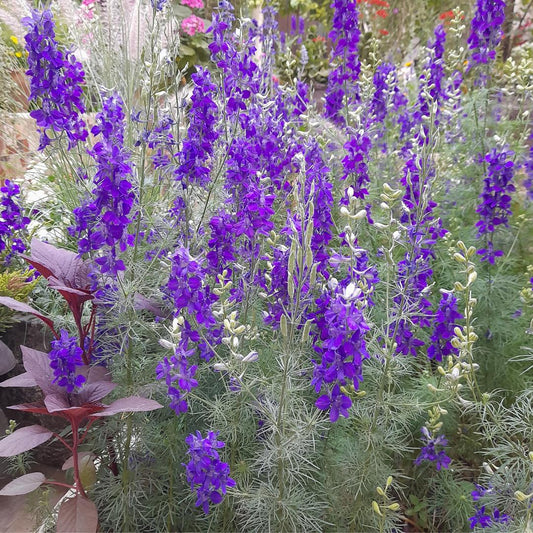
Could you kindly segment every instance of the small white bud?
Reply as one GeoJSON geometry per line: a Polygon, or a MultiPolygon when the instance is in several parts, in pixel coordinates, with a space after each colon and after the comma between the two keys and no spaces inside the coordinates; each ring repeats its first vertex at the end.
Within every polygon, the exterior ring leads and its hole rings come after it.
{"type": "Polygon", "coordinates": [[[163,348],[170,349],[175,349],[175,345],[167,340],[165,339],[159,339],[159,343],[163,348]]]}
{"type": "Polygon", "coordinates": [[[254,351],[251,351],[248,355],[244,357],[242,361],[246,363],[250,362],[254,362],[258,360],[259,355],[258,352],[254,351]]]}

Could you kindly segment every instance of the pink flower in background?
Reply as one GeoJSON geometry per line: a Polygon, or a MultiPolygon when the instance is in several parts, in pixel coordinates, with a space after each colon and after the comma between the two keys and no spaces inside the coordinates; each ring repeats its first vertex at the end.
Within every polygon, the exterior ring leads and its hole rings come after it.
{"type": "Polygon", "coordinates": [[[182,21],[181,26],[182,31],[188,35],[193,36],[196,32],[205,33],[205,28],[204,23],[202,19],[194,15],[191,15],[182,21]]]}
{"type": "Polygon", "coordinates": [[[194,9],[195,8],[201,9],[204,7],[203,0],[181,0],[181,4],[184,5],[188,6],[194,9]]]}
{"type": "Polygon", "coordinates": [[[95,4],[97,0],[83,0],[82,3],[82,5],[87,6],[89,6],[93,4],[94,2],[95,4]]]}

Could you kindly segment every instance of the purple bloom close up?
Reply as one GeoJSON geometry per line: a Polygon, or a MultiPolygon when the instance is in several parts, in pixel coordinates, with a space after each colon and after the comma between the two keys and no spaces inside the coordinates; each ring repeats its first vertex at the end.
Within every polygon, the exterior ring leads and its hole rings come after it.
{"type": "Polygon", "coordinates": [[[451,459],[446,455],[445,448],[448,443],[447,439],[442,435],[435,436],[434,438],[426,427],[422,427],[421,431],[422,433],[422,440],[425,445],[421,449],[420,453],[414,462],[417,466],[426,461],[433,462],[435,463],[437,471],[441,470],[442,468],[447,469],[451,461],[451,459]]]}
{"type": "Polygon", "coordinates": [[[50,365],[53,371],[55,377],[53,382],[66,389],[68,393],[72,393],[75,388],[82,386],[86,379],[83,375],[76,375],[76,367],[83,366],[82,356],[83,351],[78,345],[78,341],[76,337],[70,337],[66,330],[61,330],[60,334],[60,338],[51,342],[52,349],[49,353],[50,365]]]}
{"type": "Polygon", "coordinates": [[[502,28],[505,18],[505,9],[506,5],[504,0],[477,0],[476,11],[471,24],[471,33],[468,39],[469,48],[472,52],[472,62],[479,64],[484,64],[494,60],[496,56],[496,48],[500,42],[503,34],[502,28]]]}
{"type": "Polygon", "coordinates": [[[221,503],[228,487],[234,487],[236,483],[230,476],[229,465],[221,461],[217,450],[225,446],[224,442],[217,440],[218,432],[209,432],[205,439],[198,430],[195,434],[191,434],[184,440],[189,447],[188,453],[191,460],[186,464],[182,463],[186,470],[187,480],[190,484],[191,490],[196,490],[197,499],[195,505],[202,508],[205,514],[209,514],[210,506],[221,503]]]}
{"type": "Polygon", "coordinates": [[[40,149],[44,149],[53,139],[47,134],[51,131],[58,133],[65,132],[69,141],[68,148],[72,148],[80,141],[85,141],[88,135],[86,125],[80,115],[86,111],[83,99],[84,70],[72,52],[62,50],[55,38],[54,23],[52,12],[48,8],[41,13],[34,9],[29,17],[23,18],[22,22],[29,30],[25,37],[29,68],[26,73],[30,79],[30,93],[29,100],[39,102],[39,108],[30,112],[40,129],[40,149]]]}

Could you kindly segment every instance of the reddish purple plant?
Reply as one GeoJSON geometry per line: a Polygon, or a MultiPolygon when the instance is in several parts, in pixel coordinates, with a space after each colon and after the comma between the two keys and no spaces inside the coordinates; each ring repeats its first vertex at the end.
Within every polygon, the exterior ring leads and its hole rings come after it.
{"type": "Polygon", "coordinates": [[[2,489],[0,495],[14,495],[30,493],[44,483],[60,485],[75,490],[75,496],[62,504],[59,511],[57,527],[58,531],[73,531],[81,521],[86,531],[97,531],[98,519],[96,506],[88,498],[80,474],[81,467],[95,469],[78,450],[93,424],[101,418],[123,412],[149,411],[163,407],[157,401],[136,396],[120,398],[108,405],[101,402],[116,386],[106,368],[98,365],[90,366],[95,327],[95,304],[86,325],[82,323],[82,313],[85,302],[94,298],[90,286],[90,264],[80,259],[75,253],[60,249],[33,239],[31,257],[23,256],[48,282],[50,287],[60,292],[65,299],[73,315],[78,331],[78,337],[70,336],[64,329],[58,335],[51,320],[30,306],[8,297],[0,297],[0,303],[14,310],[33,314],[47,324],[56,338],[49,354],[22,346],[23,362],[26,372],[0,383],[0,387],[40,387],[44,399],[38,402],[8,406],[12,409],[63,418],[68,421],[72,429],[72,439],[71,444],[59,435],[39,424],[18,429],[0,441],[0,457],[14,456],[34,448],[54,437],[63,443],[73,454],[64,466],[65,470],[70,464],[74,469],[74,482],[72,486],[47,480],[42,473],[31,473],[17,478],[2,489]]]}

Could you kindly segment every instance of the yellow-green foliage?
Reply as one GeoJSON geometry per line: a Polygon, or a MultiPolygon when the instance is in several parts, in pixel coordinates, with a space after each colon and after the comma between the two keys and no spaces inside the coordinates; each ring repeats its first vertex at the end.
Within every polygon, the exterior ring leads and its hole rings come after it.
{"type": "MultiPolygon", "coordinates": [[[[27,301],[29,295],[36,285],[37,279],[29,282],[27,280],[31,274],[29,271],[13,270],[14,271],[7,270],[0,273],[0,296],[6,296],[11,297],[19,301],[27,301]]],[[[13,311],[4,306],[0,306],[0,333],[3,332],[13,324],[13,311]]]]}

